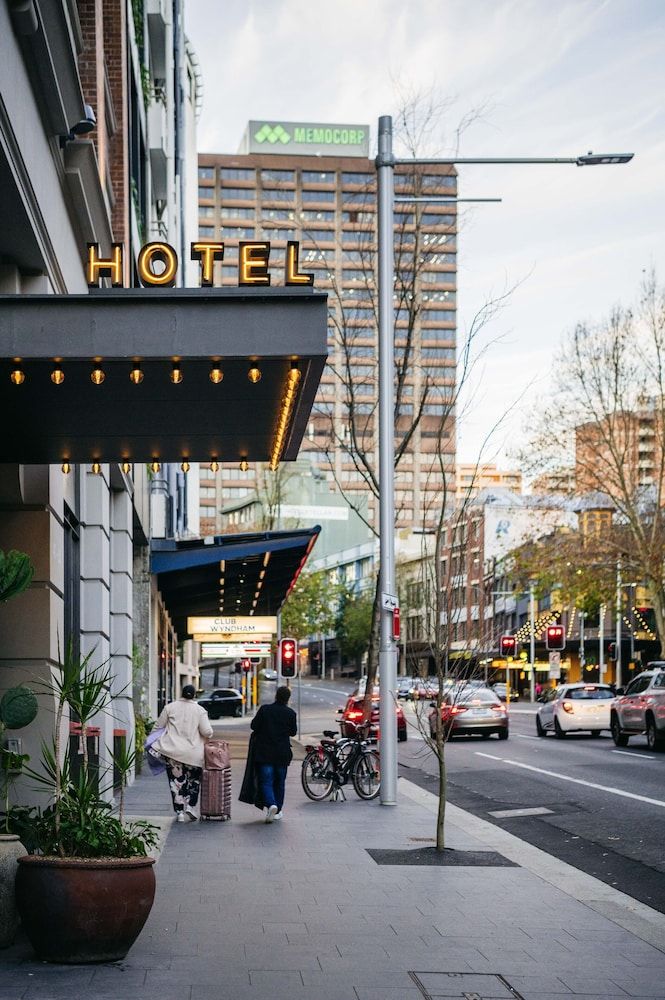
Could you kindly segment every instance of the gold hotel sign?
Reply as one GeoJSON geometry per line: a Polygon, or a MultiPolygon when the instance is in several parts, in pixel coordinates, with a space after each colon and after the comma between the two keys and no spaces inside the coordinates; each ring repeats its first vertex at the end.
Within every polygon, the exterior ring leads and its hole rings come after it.
{"type": "MultiPolygon", "coordinates": [[[[166,242],[150,242],[142,247],[138,255],[137,266],[140,282],[146,287],[171,287],[175,284],[178,268],[178,257],[174,248],[166,242]]],[[[271,285],[270,263],[271,244],[267,241],[241,241],[238,246],[238,286],[266,287],[271,285]]],[[[90,287],[98,287],[101,278],[108,278],[113,287],[124,287],[123,244],[113,242],[111,256],[107,258],[101,257],[98,243],[87,243],[86,279],[90,287]]],[[[191,243],[191,259],[200,262],[200,287],[209,287],[213,285],[214,263],[224,260],[224,242],[199,241],[191,243]]],[[[299,242],[288,240],[285,254],[284,275],[284,286],[313,286],[314,274],[301,272],[299,268],[299,242]]]]}

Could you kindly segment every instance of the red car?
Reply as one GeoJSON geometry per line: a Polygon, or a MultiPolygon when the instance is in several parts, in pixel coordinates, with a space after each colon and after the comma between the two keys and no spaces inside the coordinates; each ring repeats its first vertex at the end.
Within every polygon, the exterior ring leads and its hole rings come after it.
{"type": "MultiPolygon", "coordinates": [[[[363,706],[364,696],[352,695],[348,699],[344,708],[339,710],[340,716],[339,721],[341,736],[355,736],[357,722],[361,722],[363,718],[363,706]]],[[[379,698],[376,694],[372,699],[370,722],[370,735],[376,737],[379,731],[379,698]]],[[[407,729],[406,720],[401,706],[397,703],[396,710],[398,741],[402,742],[407,740],[407,729]]]]}

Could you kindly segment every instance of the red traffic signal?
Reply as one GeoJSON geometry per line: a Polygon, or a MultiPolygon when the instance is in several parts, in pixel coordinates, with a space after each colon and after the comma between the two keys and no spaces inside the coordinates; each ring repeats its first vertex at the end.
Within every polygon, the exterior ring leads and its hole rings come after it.
{"type": "Polygon", "coordinates": [[[609,659],[613,660],[617,660],[617,646],[616,642],[611,642],[608,646],[608,655],[609,659]]]}
{"type": "Polygon", "coordinates": [[[279,643],[279,671],[282,677],[290,678],[295,677],[297,669],[297,643],[295,639],[291,638],[282,638],[279,643]]]}
{"type": "Polygon", "coordinates": [[[562,625],[549,625],[546,630],[546,646],[547,650],[564,650],[566,641],[565,630],[562,625]]]}
{"type": "Polygon", "coordinates": [[[251,668],[251,663],[249,659],[243,659],[242,662],[242,670],[245,672],[249,672],[251,668]]]}
{"type": "Polygon", "coordinates": [[[502,657],[515,656],[517,647],[517,641],[514,635],[503,635],[500,639],[500,653],[502,657]]]}

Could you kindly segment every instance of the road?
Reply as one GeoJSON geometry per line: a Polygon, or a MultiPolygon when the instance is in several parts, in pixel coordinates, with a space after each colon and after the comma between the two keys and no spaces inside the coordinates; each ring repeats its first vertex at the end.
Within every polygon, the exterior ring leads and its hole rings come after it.
{"type": "MultiPolygon", "coordinates": [[[[596,739],[581,733],[559,741],[552,736],[540,740],[535,734],[535,708],[518,704],[511,709],[510,740],[458,738],[446,746],[449,801],[490,822],[664,913],[665,907],[665,754],[650,753],[643,737],[632,738],[629,748],[618,750],[607,733],[596,739]],[[539,814],[495,816],[499,813],[538,809],[539,814]]],[[[353,685],[347,682],[301,682],[301,732],[319,735],[324,728],[335,728],[335,711],[353,685]]],[[[410,738],[399,746],[400,773],[422,787],[435,790],[437,762],[417,730],[413,706],[405,704],[410,738]]],[[[294,685],[293,708],[297,707],[297,690],[294,685]]]]}
{"type": "MultiPolygon", "coordinates": [[[[607,733],[596,739],[583,733],[556,740],[552,735],[540,740],[535,733],[535,711],[530,705],[511,708],[509,741],[457,738],[446,746],[449,801],[497,825],[641,901],[665,913],[665,754],[650,753],[643,737],[632,738],[629,748],[618,750],[607,733]],[[498,812],[539,809],[539,815],[492,815],[498,812]]],[[[401,774],[433,791],[438,763],[415,730],[410,730],[408,742],[400,747],[401,774]]]]}

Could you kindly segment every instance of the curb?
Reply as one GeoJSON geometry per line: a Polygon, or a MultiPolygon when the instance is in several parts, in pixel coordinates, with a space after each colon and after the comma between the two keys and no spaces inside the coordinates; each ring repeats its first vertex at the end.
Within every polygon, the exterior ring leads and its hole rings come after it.
{"type": "MultiPolygon", "coordinates": [[[[448,802],[446,806],[446,819],[491,848],[577,901],[587,906],[665,954],[665,915],[543,851],[508,832],[448,802]]],[[[438,808],[438,797],[400,776],[397,785],[402,794],[431,812],[436,813],[438,808]]]]}

